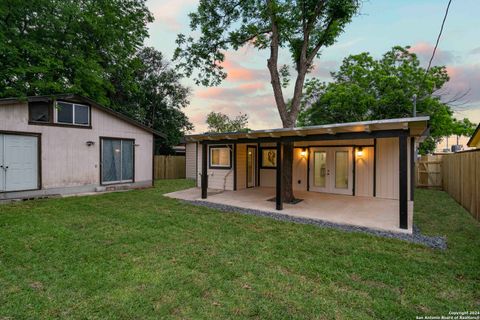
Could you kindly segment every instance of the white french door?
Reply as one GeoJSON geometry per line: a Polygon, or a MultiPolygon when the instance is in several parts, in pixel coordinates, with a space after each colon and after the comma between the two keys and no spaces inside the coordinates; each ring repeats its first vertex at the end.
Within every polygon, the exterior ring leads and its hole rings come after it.
{"type": "Polygon", "coordinates": [[[0,192],[6,191],[5,190],[5,178],[4,159],[4,135],[1,135],[0,133],[0,192]]]}
{"type": "Polygon", "coordinates": [[[353,179],[352,164],[353,161],[352,148],[346,147],[314,147],[310,149],[310,165],[309,190],[319,192],[342,194],[352,194],[353,179]]]}
{"type": "Polygon", "coordinates": [[[38,189],[38,138],[33,136],[6,134],[0,134],[0,192],[9,191],[16,191],[38,189]]]}

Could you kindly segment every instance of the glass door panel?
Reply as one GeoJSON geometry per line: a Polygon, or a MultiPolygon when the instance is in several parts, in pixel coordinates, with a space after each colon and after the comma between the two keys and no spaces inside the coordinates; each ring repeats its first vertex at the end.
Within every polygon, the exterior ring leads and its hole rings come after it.
{"type": "Polygon", "coordinates": [[[133,180],[133,150],[134,146],[133,145],[133,141],[129,140],[122,140],[122,156],[122,181],[126,181],[133,180]]]}
{"type": "Polygon", "coordinates": [[[121,180],[121,140],[104,139],[102,142],[102,182],[116,182],[121,180]]]}
{"type": "Polygon", "coordinates": [[[352,148],[346,147],[311,147],[311,151],[309,175],[310,179],[309,184],[309,190],[312,191],[329,193],[352,194],[352,148]]]}
{"type": "Polygon", "coordinates": [[[326,172],[327,168],[326,167],[327,163],[326,158],[327,155],[325,151],[315,151],[314,154],[314,178],[313,180],[314,186],[324,188],[326,187],[326,172]]]}
{"type": "Polygon", "coordinates": [[[335,154],[335,188],[340,189],[348,189],[348,182],[349,178],[348,169],[349,165],[348,160],[348,151],[336,151],[335,154]]]}
{"type": "Polygon", "coordinates": [[[255,180],[256,174],[256,148],[251,147],[247,147],[247,188],[255,187],[255,183],[256,179],[255,180]]]}
{"type": "Polygon", "coordinates": [[[133,181],[134,171],[134,147],[133,140],[111,139],[103,138],[101,143],[102,163],[101,162],[102,170],[102,183],[108,183],[131,182],[133,181]]]}

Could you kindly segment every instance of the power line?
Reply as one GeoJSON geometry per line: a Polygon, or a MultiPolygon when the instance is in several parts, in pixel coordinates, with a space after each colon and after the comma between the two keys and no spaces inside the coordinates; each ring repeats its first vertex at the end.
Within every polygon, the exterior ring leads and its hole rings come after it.
{"type": "MultiPolygon", "coordinates": [[[[425,82],[436,52],[439,44],[440,39],[442,35],[444,27],[449,11],[449,10],[452,0],[449,0],[444,15],[439,33],[437,37],[435,45],[430,59],[422,81],[420,86],[426,85],[425,84],[425,82]]],[[[413,104],[413,115],[416,116],[416,114],[417,94],[414,94],[412,98],[413,104]]],[[[419,98],[421,99],[425,98],[424,96],[423,98],[419,98]]]]}
{"type": "Polygon", "coordinates": [[[441,36],[442,35],[446,19],[448,15],[449,10],[452,0],[449,0],[445,13],[441,26],[438,36],[436,40],[436,43],[433,50],[432,55],[429,62],[428,66],[426,70],[426,74],[427,74],[430,68],[436,52],[441,36]]]}

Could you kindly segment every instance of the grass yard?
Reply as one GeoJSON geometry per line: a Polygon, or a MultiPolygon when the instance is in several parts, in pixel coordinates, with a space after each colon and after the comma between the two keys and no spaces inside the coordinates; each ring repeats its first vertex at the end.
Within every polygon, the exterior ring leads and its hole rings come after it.
{"type": "Polygon", "coordinates": [[[349,233],[237,214],[227,214],[165,198],[161,194],[191,186],[191,182],[183,180],[158,181],[156,188],[152,189],[83,197],[31,201],[0,206],[0,319],[96,318],[100,319],[147,318],[216,319],[220,318],[297,319],[414,319],[418,315],[447,315],[449,311],[480,310],[480,225],[445,193],[437,191],[416,190],[416,222],[426,234],[447,235],[449,250],[441,251],[397,240],[380,238],[365,234],[349,233]]]}

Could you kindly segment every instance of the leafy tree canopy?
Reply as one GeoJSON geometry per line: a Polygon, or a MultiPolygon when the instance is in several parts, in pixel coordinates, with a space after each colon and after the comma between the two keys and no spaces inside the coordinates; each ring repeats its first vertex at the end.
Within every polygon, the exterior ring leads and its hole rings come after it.
{"type": "Polygon", "coordinates": [[[134,72],[131,76],[123,77],[124,70],[120,69],[115,74],[113,83],[116,89],[111,96],[112,107],[117,110],[145,124],[162,132],[167,136],[166,140],[161,139],[157,146],[156,153],[168,153],[172,151],[171,146],[178,144],[185,131],[193,130],[193,126],[181,109],[189,105],[190,90],[181,84],[181,75],[164,60],[161,53],[153,48],[148,47],[140,49],[132,63],[136,65],[132,68],[134,72]]]}
{"type": "Polygon", "coordinates": [[[462,128],[466,132],[474,126],[468,120],[456,121],[453,117],[453,113],[450,107],[441,101],[441,97],[435,94],[449,79],[445,66],[436,66],[427,71],[421,67],[417,56],[409,51],[409,47],[402,47],[396,46],[386,53],[380,59],[376,60],[368,53],[352,55],[344,59],[339,71],[332,73],[333,82],[327,83],[321,82],[317,79],[313,79],[307,82],[302,106],[298,121],[299,126],[393,118],[410,117],[413,113],[413,96],[417,95],[417,114],[430,115],[431,139],[420,148],[423,153],[431,151],[435,144],[441,137],[451,135],[462,128]]]}
{"type": "Polygon", "coordinates": [[[250,131],[247,127],[248,121],[248,115],[240,113],[239,115],[234,118],[230,118],[229,116],[224,114],[220,112],[210,112],[207,116],[208,131],[216,133],[232,132],[243,131],[250,131]]]}
{"type": "Polygon", "coordinates": [[[218,85],[227,76],[221,64],[225,58],[225,51],[230,49],[237,50],[248,43],[259,50],[270,48],[270,56],[268,66],[272,80],[272,85],[278,109],[284,126],[294,126],[297,117],[305,76],[310,70],[314,59],[319,56],[321,48],[332,45],[359,8],[361,2],[357,0],[304,0],[300,1],[290,0],[246,1],[216,0],[218,1],[201,0],[197,11],[190,14],[190,24],[192,31],[200,31],[200,37],[178,35],[177,42],[178,47],[175,53],[175,59],[179,61],[179,66],[190,77],[196,70],[195,81],[206,86],[218,85]],[[281,91],[290,81],[290,68],[286,65],[278,67],[279,48],[288,49],[293,69],[297,71],[294,94],[289,109],[281,91]]]}
{"type": "Polygon", "coordinates": [[[151,48],[142,48],[144,40],[148,35],[147,23],[152,22],[154,18],[142,0],[9,0],[0,2],[0,97],[20,97],[61,93],[74,93],[86,96],[128,115],[143,123],[168,134],[167,144],[177,143],[182,130],[191,129],[191,125],[180,110],[187,104],[188,89],[180,85],[180,76],[163,61],[160,53],[151,48]]]}
{"type": "MultiPolygon", "coordinates": [[[[179,62],[179,67],[190,77],[196,70],[195,81],[206,86],[217,85],[227,76],[222,67],[226,50],[237,50],[241,47],[248,44],[260,50],[269,49],[270,53],[267,62],[275,102],[284,128],[293,127],[297,120],[306,75],[311,69],[315,58],[319,57],[322,48],[332,45],[359,9],[361,0],[274,0],[256,1],[248,0],[201,0],[196,12],[190,14],[190,26],[195,36],[177,35],[177,47],[174,58],[179,62]],[[285,97],[283,90],[289,83],[291,69],[296,71],[292,98],[285,97]],[[291,60],[290,65],[279,66],[279,54],[290,56],[291,60]]],[[[282,177],[282,190],[284,202],[292,202],[294,198],[292,175],[294,146],[292,142],[284,142],[283,163],[286,172],[282,177]]]]}

